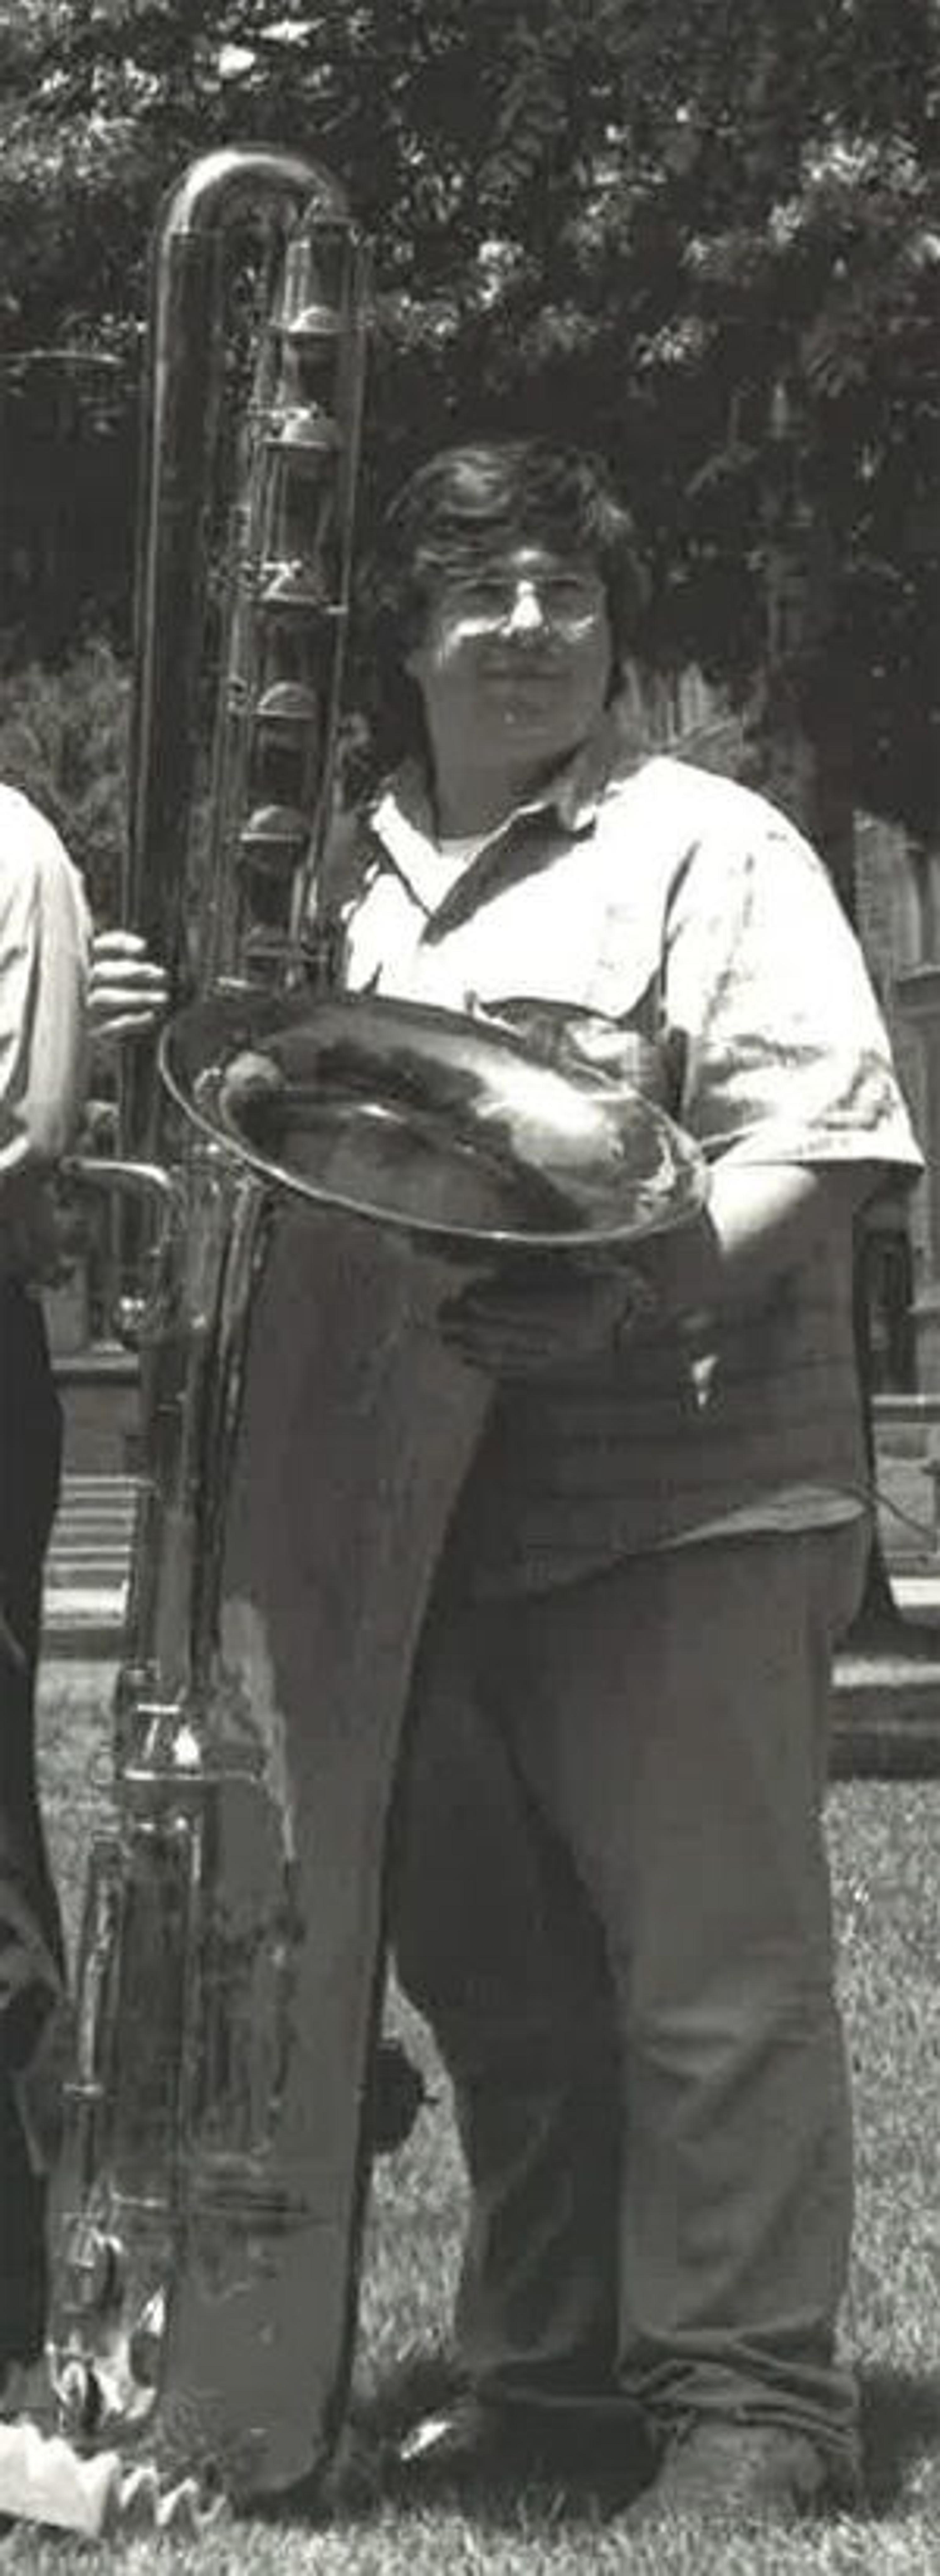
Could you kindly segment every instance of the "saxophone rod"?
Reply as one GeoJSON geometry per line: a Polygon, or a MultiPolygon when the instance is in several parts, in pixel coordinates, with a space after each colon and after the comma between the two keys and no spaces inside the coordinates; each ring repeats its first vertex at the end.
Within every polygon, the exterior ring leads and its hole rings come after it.
{"type": "MultiPolygon", "coordinates": [[[[168,944],[162,894],[168,849],[174,853],[181,834],[177,772],[186,761],[167,762],[154,723],[157,701],[173,700],[173,741],[187,741],[186,700],[191,691],[194,638],[165,615],[171,573],[179,595],[190,595],[194,556],[202,562],[205,476],[223,390],[212,320],[223,219],[272,196],[298,216],[312,193],[338,217],[346,214],[343,193],[320,167],[284,153],[234,149],[208,156],[192,167],[167,200],[154,247],[150,345],[151,402],[146,413],[144,485],[151,497],[140,523],[137,597],[138,673],[127,911],[165,951],[168,944]],[[161,890],[156,930],[145,905],[148,879],[161,890]],[[173,472],[164,492],[158,470],[173,431],[173,472]],[[160,543],[157,538],[158,501],[163,504],[160,543]]],[[[226,2508],[223,2496],[207,2498],[203,2484],[110,2448],[86,2449],[50,2424],[50,2390],[41,2364],[9,2373],[0,2397],[0,2515],[94,2539],[149,2533],[183,2539],[195,2537],[226,2508]]],[[[127,1165],[124,1178],[158,1188],[166,1178],[151,1160],[147,1173],[127,1165]]]]}
{"type": "MultiPolygon", "coordinates": [[[[320,166],[284,153],[237,147],[205,157],[187,172],[166,201],[154,244],[142,484],[146,498],[139,525],[137,598],[138,666],[131,773],[133,783],[124,912],[171,959],[184,948],[184,882],[195,754],[192,715],[202,631],[200,604],[206,583],[209,517],[204,503],[225,385],[217,346],[224,232],[241,210],[270,205],[293,227],[310,200],[343,226],[348,221],[344,193],[320,166]]],[[[93,2539],[149,2533],[188,2540],[227,2510],[227,2499],[200,2480],[114,2448],[90,2447],[61,2429],[42,2362],[9,2375],[0,2395],[0,2514],[93,2539]]],[[[335,390],[345,423],[336,498],[340,580],[331,621],[330,676],[323,709],[327,750],[316,810],[327,813],[348,596],[355,464],[360,432],[366,257],[350,232],[350,268],[344,294],[343,372],[335,390]]],[[[152,1149],[152,1070],[144,1061],[125,1080],[125,1133],[147,1152],[108,1170],[108,1179],[167,1200],[170,1183],[152,1149]]],[[[270,530],[266,450],[260,443],[263,496],[257,503],[265,549],[274,539],[290,570],[300,542],[283,494],[270,530]]],[[[303,375],[303,343],[294,344],[282,327],[280,402],[320,417],[303,375]]],[[[294,912],[306,918],[313,859],[299,875],[294,912]]],[[[323,534],[320,518],[311,529],[303,519],[307,552],[323,534]]],[[[320,626],[312,626],[312,645],[319,647],[320,626]]],[[[216,801],[220,836],[224,800],[216,801]]]]}

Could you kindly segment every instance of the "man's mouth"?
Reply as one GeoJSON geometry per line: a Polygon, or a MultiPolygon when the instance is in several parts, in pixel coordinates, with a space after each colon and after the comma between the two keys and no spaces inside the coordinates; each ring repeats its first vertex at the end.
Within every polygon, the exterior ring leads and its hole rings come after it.
{"type": "Polygon", "coordinates": [[[544,660],[532,661],[513,660],[489,663],[486,668],[486,677],[500,683],[513,685],[555,681],[561,676],[559,666],[555,661],[544,660]]]}

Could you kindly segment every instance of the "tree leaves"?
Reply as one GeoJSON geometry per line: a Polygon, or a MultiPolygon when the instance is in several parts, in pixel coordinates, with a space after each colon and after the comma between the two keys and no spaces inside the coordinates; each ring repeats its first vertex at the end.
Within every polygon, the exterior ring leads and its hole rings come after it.
{"type": "MultiPolygon", "coordinates": [[[[937,542],[928,494],[940,486],[937,428],[940,271],[940,12],[934,0],[740,0],[362,0],[84,0],[0,0],[0,309],[9,373],[0,376],[0,437],[18,478],[57,471],[42,422],[46,391],[29,392],[23,352],[64,343],[107,358],[115,469],[110,505],[130,512],[133,418],[146,243],[159,193],[189,157],[221,140],[260,138],[309,150],[335,167],[377,243],[379,288],[364,478],[365,533],[390,486],[427,447],[461,427],[544,428],[592,438],[628,485],[657,577],[647,648],[663,661],[690,654],[743,689],[764,650],[766,562],[811,510],[824,520],[837,562],[824,686],[814,643],[804,696],[839,704],[866,797],[904,799],[922,815],[938,791],[924,636],[937,621],[937,542]],[[888,617],[890,655],[879,646],[874,564],[898,566],[888,617]],[[788,428],[770,438],[775,388],[788,386],[788,428]]],[[[77,454],[94,435],[103,393],[92,369],[75,380],[71,436],[77,454]]]]}

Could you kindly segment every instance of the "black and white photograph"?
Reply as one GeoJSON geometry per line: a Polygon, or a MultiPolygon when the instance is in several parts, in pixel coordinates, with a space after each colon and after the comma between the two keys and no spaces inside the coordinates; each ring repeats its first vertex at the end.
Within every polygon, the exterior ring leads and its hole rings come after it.
{"type": "Polygon", "coordinates": [[[940,0],[16,0],[0,0],[0,2572],[278,2576],[931,2576],[940,2547],[940,0]]]}

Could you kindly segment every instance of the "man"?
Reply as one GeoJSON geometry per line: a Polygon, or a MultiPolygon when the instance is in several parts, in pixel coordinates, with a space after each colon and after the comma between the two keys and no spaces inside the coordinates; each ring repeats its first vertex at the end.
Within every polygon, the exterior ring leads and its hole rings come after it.
{"type": "Polygon", "coordinates": [[[784,818],[744,789],[667,760],[642,761],[592,788],[593,750],[620,687],[637,611],[638,578],[629,519],[587,460],[510,440],[447,451],[417,474],[392,512],[385,612],[411,710],[411,754],[372,809],[346,928],[352,986],[517,1019],[526,1004],[640,1030],[659,1050],[675,1117],[702,1142],[711,1187],[701,1223],[632,1253],[624,1274],[518,1288],[480,1281],[452,1299],[441,1329],[497,1385],[493,1413],[451,1531],[414,1678],[393,1901],[398,1966],[407,1992],[430,2020],[453,2081],[472,2198],[457,2318],[467,2395],[453,2413],[418,2427],[403,2452],[415,2478],[526,2453],[534,2432],[604,2415],[627,2455],[639,2412],[656,2472],[626,2526],[685,2508],[789,2516],[859,2496],[855,2390],[834,2343],[851,2230],[849,2118],[821,1823],[831,1646],[856,1603],[866,1544],[866,1475],[851,1339],[851,1219],[885,1173],[910,1179],[920,1166],[863,965],[819,862],[784,818]]]}
{"type": "Polygon", "coordinates": [[[162,970],[152,967],[137,937],[105,933],[93,956],[82,884],[53,829],[21,793],[0,786],[0,2378],[12,2363],[31,2361],[41,2348],[45,2301],[44,2190],[27,2113],[29,2078],[63,1990],[63,1950],[58,1908],[48,1866],[35,1779],[34,1700],[44,1557],[58,1497],[61,1429],[38,1288],[57,1264],[57,1238],[48,1180],[74,1138],[84,1098],[88,1035],[111,1036],[149,1025],[166,992],[162,970]]]}

